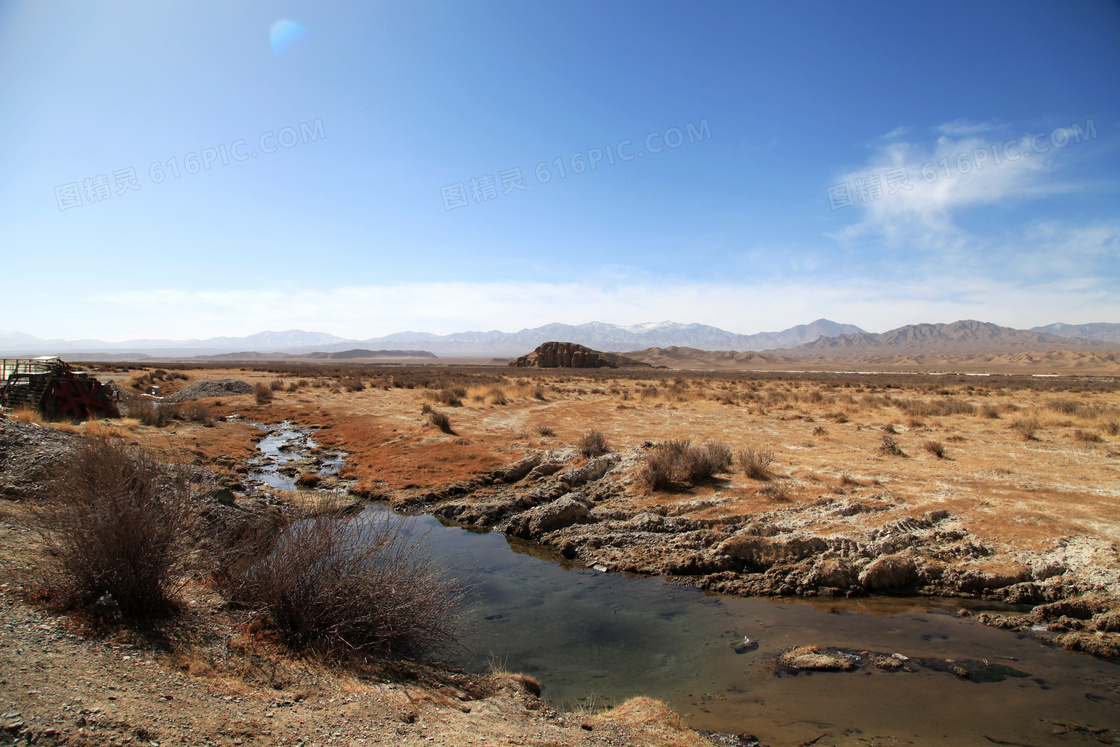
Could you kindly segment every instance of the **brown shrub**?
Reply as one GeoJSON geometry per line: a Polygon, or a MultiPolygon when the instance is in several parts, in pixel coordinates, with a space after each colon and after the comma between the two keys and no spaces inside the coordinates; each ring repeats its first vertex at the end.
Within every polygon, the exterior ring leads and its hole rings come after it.
{"type": "Polygon", "coordinates": [[[257,383],[254,389],[256,403],[259,405],[269,404],[273,399],[273,390],[268,386],[262,383],[257,383]]]}
{"type": "Polygon", "coordinates": [[[940,441],[932,440],[927,440],[923,445],[923,449],[927,452],[939,459],[945,459],[945,450],[943,445],[940,441]]]}
{"type": "Polygon", "coordinates": [[[421,656],[453,647],[463,636],[463,607],[470,589],[433,558],[423,539],[410,538],[401,519],[379,520],[362,515],[353,519],[321,516],[293,523],[276,541],[272,548],[231,580],[230,598],[262,613],[292,646],[310,649],[335,658],[392,654],[421,656]]]}
{"type": "Polygon", "coordinates": [[[582,455],[589,458],[601,455],[610,451],[610,446],[604,434],[597,430],[590,430],[583,435],[578,444],[578,449],[582,455]]]}
{"type": "Polygon", "coordinates": [[[907,455],[901,448],[897,442],[890,434],[883,436],[879,449],[879,453],[886,456],[906,457],[907,455]]]}
{"type": "Polygon", "coordinates": [[[770,479],[769,468],[774,459],[773,452],[768,450],[758,450],[750,448],[740,449],[737,456],[740,467],[748,478],[761,481],[770,479]]]}
{"type": "Polygon", "coordinates": [[[52,576],[65,602],[103,610],[115,609],[126,617],[150,617],[169,613],[173,608],[172,591],[189,564],[190,540],[196,519],[186,473],[177,466],[165,467],[148,451],[129,448],[118,439],[98,435],[81,440],[51,483],[51,496],[37,512],[43,540],[51,552],[52,576]]]}
{"type": "Polygon", "coordinates": [[[651,490],[664,490],[678,483],[688,485],[698,485],[711,479],[717,473],[725,470],[731,465],[732,453],[728,446],[720,442],[707,442],[701,446],[692,445],[688,440],[662,442],[646,458],[638,471],[638,483],[651,490]]]}
{"type": "Polygon", "coordinates": [[[448,434],[455,435],[455,433],[452,429],[450,419],[448,414],[433,410],[429,414],[429,422],[443,432],[448,434]]]}
{"type": "Polygon", "coordinates": [[[1018,419],[1009,427],[1018,434],[1021,440],[1028,441],[1037,440],[1036,433],[1040,426],[1038,420],[1034,418],[1028,419],[1018,419]]]}

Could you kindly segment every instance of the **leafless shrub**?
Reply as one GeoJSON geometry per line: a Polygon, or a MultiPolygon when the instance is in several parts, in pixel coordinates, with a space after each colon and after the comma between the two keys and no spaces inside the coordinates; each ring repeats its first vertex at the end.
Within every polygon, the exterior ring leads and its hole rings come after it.
{"type": "Polygon", "coordinates": [[[637,477],[638,483],[650,490],[664,490],[670,488],[673,484],[675,473],[676,459],[671,450],[662,444],[646,457],[639,469],[637,477]]]}
{"type": "Polygon", "coordinates": [[[145,425],[156,427],[163,427],[167,425],[176,408],[169,406],[160,406],[152,400],[144,397],[136,397],[129,400],[127,407],[129,417],[136,418],[145,425]]]}
{"type": "Polygon", "coordinates": [[[127,448],[119,439],[93,435],[78,442],[70,458],[62,466],[50,486],[50,496],[37,513],[42,535],[51,553],[54,580],[66,603],[117,610],[126,617],[153,617],[173,611],[173,589],[190,562],[190,539],[196,518],[188,481],[182,468],[164,466],[148,451],[127,448]]]}
{"type": "Polygon", "coordinates": [[[273,398],[273,390],[268,386],[262,383],[257,383],[254,388],[255,400],[258,405],[264,405],[270,403],[273,398]]]}
{"type": "Polygon", "coordinates": [[[982,416],[989,419],[1000,419],[1000,412],[998,407],[990,404],[986,404],[982,406],[981,411],[982,416]]]}
{"type": "Polygon", "coordinates": [[[553,428],[546,426],[538,426],[536,430],[539,436],[544,437],[550,437],[555,436],[555,432],[553,428]]]}
{"type": "Polygon", "coordinates": [[[429,414],[429,422],[443,432],[448,434],[455,435],[455,432],[452,430],[450,418],[446,413],[433,410],[429,414]]]}
{"type": "Polygon", "coordinates": [[[764,486],[760,492],[763,495],[768,497],[777,502],[785,502],[789,501],[791,497],[788,488],[783,484],[779,482],[772,482],[764,486]]]}
{"type": "Polygon", "coordinates": [[[434,398],[437,403],[452,407],[463,407],[462,397],[466,396],[466,390],[459,388],[444,388],[434,394],[434,398]]]}
{"type": "Polygon", "coordinates": [[[188,400],[177,405],[177,411],[176,416],[183,420],[201,423],[209,428],[214,425],[214,418],[209,408],[205,403],[195,400],[188,400]]]}
{"type": "Polygon", "coordinates": [[[503,389],[498,386],[490,387],[488,394],[491,404],[499,406],[508,404],[508,400],[503,389]]]}
{"type": "Polygon", "coordinates": [[[1095,432],[1078,429],[1074,431],[1073,436],[1075,440],[1086,443],[1099,443],[1103,441],[1103,438],[1095,432]]]}
{"type": "Polygon", "coordinates": [[[421,414],[424,415],[431,413],[433,409],[428,403],[424,403],[421,407],[421,414]]]}
{"type": "Polygon", "coordinates": [[[1115,437],[1115,436],[1120,435],[1120,420],[1110,420],[1102,424],[1101,428],[1107,435],[1115,437]]]}
{"type": "Polygon", "coordinates": [[[341,382],[341,386],[345,391],[350,393],[363,391],[365,387],[365,384],[360,376],[353,376],[343,379],[341,382]]]}
{"type": "Polygon", "coordinates": [[[897,434],[898,432],[896,428],[895,428],[893,424],[888,424],[883,427],[884,432],[891,434],[897,434]]]}
{"type": "Polygon", "coordinates": [[[769,468],[774,458],[772,451],[749,448],[739,449],[738,456],[739,465],[748,478],[756,480],[770,480],[769,468]]]}
{"type": "Polygon", "coordinates": [[[901,448],[893,436],[888,434],[883,436],[879,449],[879,453],[886,456],[907,457],[906,453],[901,448]]]}
{"type": "Polygon", "coordinates": [[[590,458],[604,454],[610,451],[610,446],[604,434],[597,430],[593,429],[585,433],[580,439],[578,443],[578,449],[583,456],[590,458]]]}
{"type": "Polygon", "coordinates": [[[272,549],[242,571],[231,582],[230,593],[232,600],[264,613],[279,633],[294,647],[312,650],[334,658],[394,654],[423,656],[455,646],[463,636],[463,609],[470,589],[434,559],[423,539],[409,536],[402,520],[369,518],[365,515],[350,519],[322,515],[293,523],[277,539],[272,549]]]}
{"type": "Polygon", "coordinates": [[[1019,419],[1013,422],[1010,427],[1014,431],[1018,434],[1021,440],[1028,441],[1037,440],[1036,434],[1040,426],[1038,420],[1034,418],[1028,419],[1019,419]]]}
{"type": "Polygon", "coordinates": [[[1047,403],[1046,408],[1052,411],[1069,416],[1084,416],[1090,412],[1090,408],[1080,402],[1072,400],[1055,400],[1047,403]]]}
{"type": "Polygon", "coordinates": [[[812,435],[817,436],[826,436],[828,432],[823,426],[817,425],[812,431],[812,435]]]}
{"type": "Polygon", "coordinates": [[[923,449],[927,452],[939,459],[945,459],[945,451],[944,446],[940,441],[934,440],[927,440],[923,445],[923,449]]]}

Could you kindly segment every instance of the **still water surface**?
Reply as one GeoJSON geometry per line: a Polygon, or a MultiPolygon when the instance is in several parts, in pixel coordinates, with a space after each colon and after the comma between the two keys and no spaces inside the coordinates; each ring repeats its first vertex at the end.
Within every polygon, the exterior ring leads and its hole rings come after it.
{"type": "MultiPolygon", "coordinates": [[[[477,585],[477,606],[472,610],[473,628],[464,650],[451,653],[450,662],[477,673],[496,667],[531,675],[542,682],[544,699],[561,708],[606,706],[639,694],[666,700],[694,729],[757,735],[764,744],[798,744],[824,736],[815,744],[1079,744],[1102,736],[1061,727],[1061,723],[1120,731],[1120,666],[1064,651],[1035,637],[988,628],[954,614],[967,602],[924,598],[872,598],[811,601],[715,597],[656,578],[603,573],[565,561],[538,546],[509,539],[497,532],[479,533],[444,525],[430,515],[401,517],[411,535],[423,536],[438,556],[477,585]],[[853,652],[868,650],[909,657],[915,672],[888,672],[865,665],[853,672],[787,674],[776,671],[773,659],[786,648],[810,644],[853,652]],[[914,662],[919,659],[983,662],[1011,668],[1021,675],[993,682],[974,682],[914,662]],[[753,645],[735,650],[748,637],[753,645]]],[[[367,518],[387,521],[395,517],[386,506],[372,505],[365,510],[367,518]]],[[[277,455],[282,440],[277,433],[261,451],[277,455]]]]}

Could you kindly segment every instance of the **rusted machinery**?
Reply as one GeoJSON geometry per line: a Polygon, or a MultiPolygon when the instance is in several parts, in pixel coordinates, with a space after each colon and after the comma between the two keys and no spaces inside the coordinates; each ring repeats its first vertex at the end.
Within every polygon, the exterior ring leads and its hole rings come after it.
{"type": "Polygon", "coordinates": [[[57,419],[82,420],[91,417],[120,417],[113,390],[96,379],[53,356],[34,358],[0,360],[0,406],[10,409],[26,407],[37,411],[48,418],[57,419]]]}

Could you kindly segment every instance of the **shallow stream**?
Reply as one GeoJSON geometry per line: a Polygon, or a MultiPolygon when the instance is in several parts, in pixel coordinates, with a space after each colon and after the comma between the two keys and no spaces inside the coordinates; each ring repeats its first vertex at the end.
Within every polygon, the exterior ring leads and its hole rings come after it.
{"type": "MultiPolygon", "coordinates": [[[[431,544],[434,552],[477,585],[477,607],[471,611],[474,627],[463,650],[452,652],[449,662],[480,674],[494,668],[529,674],[542,682],[544,699],[562,708],[606,706],[639,694],[666,700],[696,730],[755,735],[765,744],[872,744],[1068,744],[1100,741],[1088,728],[1120,730],[1120,666],[1062,650],[1034,636],[993,629],[954,615],[959,608],[994,609],[965,601],[907,597],[842,600],[747,599],[713,596],[657,578],[604,573],[565,561],[540,546],[509,539],[497,532],[479,533],[444,525],[430,515],[403,516],[407,531],[431,544]],[[864,650],[901,655],[912,672],[881,670],[860,657],[856,671],[789,674],[775,667],[775,658],[786,648],[807,645],[836,648],[858,658],[864,650]],[[946,670],[957,662],[982,669],[970,680],[946,670]]],[[[367,518],[384,521],[394,516],[386,506],[372,505],[365,509],[367,518]]]]}

